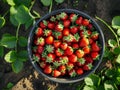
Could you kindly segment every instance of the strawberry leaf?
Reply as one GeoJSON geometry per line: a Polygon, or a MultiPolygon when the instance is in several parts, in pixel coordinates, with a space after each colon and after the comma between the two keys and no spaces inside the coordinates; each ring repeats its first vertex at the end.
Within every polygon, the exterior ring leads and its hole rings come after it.
{"type": "Polygon", "coordinates": [[[22,36],[20,36],[18,40],[18,44],[22,47],[28,46],[27,45],[27,38],[26,38],[22,36]]]}
{"type": "Polygon", "coordinates": [[[115,16],[112,20],[112,27],[116,29],[120,29],[120,16],[115,16]]]}
{"type": "Polygon", "coordinates": [[[41,0],[41,3],[45,6],[49,6],[51,4],[52,0],[41,0]]]}
{"type": "Polygon", "coordinates": [[[113,48],[117,45],[117,42],[115,40],[111,39],[108,40],[108,45],[113,48]]]}

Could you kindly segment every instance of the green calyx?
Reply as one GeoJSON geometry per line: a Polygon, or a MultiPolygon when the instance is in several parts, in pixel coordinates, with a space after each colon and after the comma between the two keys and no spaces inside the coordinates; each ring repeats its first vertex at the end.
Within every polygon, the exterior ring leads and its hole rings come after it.
{"type": "Polygon", "coordinates": [[[37,45],[38,45],[44,42],[44,38],[41,37],[37,39],[37,45]]]}
{"type": "Polygon", "coordinates": [[[63,66],[64,65],[68,63],[68,58],[66,57],[62,57],[64,58],[60,58],[60,62],[63,66]]]}
{"type": "Polygon", "coordinates": [[[75,36],[74,37],[76,41],[79,41],[80,37],[78,33],[77,33],[73,35],[75,36]]]}
{"type": "Polygon", "coordinates": [[[44,35],[47,36],[48,36],[48,34],[52,31],[48,29],[45,29],[44,31],[44,35]]]}
{"type": "Polygon", "coordinates": [[[78,62],[82,65],[86,64],[85,63],[85,59],[83,58],[78,58],[78,62]]]}
{"type": "Polygon", "coordinates": [[[52,57],[48,57],[47,55],[46,60],[46,62],[51,63],[53,61],[52,57]]]}
{"type": "Polygon", "coordinates": [[[46,45],[45,47],[45,51],[49,53],[53,53],[54,49],[55,48],[51,45],[46,45]]]}
{"type": "Polygon", "coordinates": [[[73,37],[70,33],[70,35],[62,37],[64,38],[62,39],[68,42],[72,42],[73,41],[73,37]]]}

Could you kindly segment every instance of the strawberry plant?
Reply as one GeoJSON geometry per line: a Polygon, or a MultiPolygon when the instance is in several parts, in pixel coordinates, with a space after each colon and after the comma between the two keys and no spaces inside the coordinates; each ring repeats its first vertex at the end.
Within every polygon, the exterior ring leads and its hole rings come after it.
{"type": "Polygon", "coordinates": [[[23,1],[15,0],[5,0],[5,4],[6,2],[9,6],[9,8],[7,12],[2,16],[0,16],[0,28],[4,27],[6,23],[6,15],[9,15],[10,23],[16,28],[15,32],[17,32],[13,34],[7,33],[3,34],[1,39],[0,42],[0,55],[1,57],[5,56],[4,57],[5,61],[11,64],[12,68],[12,70],[16,73],[20,72],[22,69],[24,65],[24,61],[25,63],[28,58],[28,55],[25,47],[27,46],[27,38],[23,36],[20,36],[19,34],[20,30],[23,30],[20,28],[24,26],[26,30],[32,25],[34,24],[36,18],[40,18],[40,15],[36,12],[31,10],[33,6],[35,1],[29,0],[26,1],[22,0],[23,1]],[[5,48],[8,49],[8,52],[4,55],[4,50],[5,48]],[[33,12],[35,16],[33,16],[31,12],[33,12]]]}

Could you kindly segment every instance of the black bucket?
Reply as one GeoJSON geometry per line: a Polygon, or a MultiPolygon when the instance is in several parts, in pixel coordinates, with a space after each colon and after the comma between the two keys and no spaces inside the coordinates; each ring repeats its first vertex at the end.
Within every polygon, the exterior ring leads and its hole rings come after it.
{"type": "Polygon", "coordinates": [[[72,9],[59,9],[61,10],[57,10],[47,14],[38,20],[36,23],[33,27],[29,35],[28,42],[28,49],[27,47],[30,61],[34,67],[39,73],[40,74],[49,79],[56,82],[61,83],[72,83],[77,82],[82,80],[86,77],[92,73],[97,69],[100,64],[101,63],[104,51],[105,43],[103,34],[101,29],[95,21],[88,15],[80,11],[72,9]],[[99,33],[99,44],[101,45],[101,49],[100,53],[99,60],[95,60],[93,64],[94,68],[93,66],[92,70],[88,71],[81,75],[76,77],[71,78],[67,77],[61,78],[62,77],[57,78],[53,77],[50,75],[48,75],[44,73],[43,72],[42,70],[37,63],[38,62],[34,62],[33,60],[33,56],[32,58],[33,54],[32,51],[33,39],[34,33],[36,29],[39,25],[39,22],[43,20],[45,20],[49,18],[51,17],[49,16],[55,15],[61,13],[59,12],[73,13],[77,14],[86,18],[90,20],[93,25],[99,33]]]}

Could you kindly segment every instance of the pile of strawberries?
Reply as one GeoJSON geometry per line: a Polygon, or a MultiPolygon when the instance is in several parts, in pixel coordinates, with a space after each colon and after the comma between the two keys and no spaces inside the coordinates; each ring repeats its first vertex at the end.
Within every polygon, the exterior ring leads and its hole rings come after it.
{"type": "Polygon", "coordinates": [[[32,50],[33,54],[33,60],[38,62],[39,65],[42,69],[45,74],[48,74],[54,77],[62,77],[66,76],[71,77],[75,77],[79,75],[81,75],[88,71],[92,69],[94,61],[97,59],[98,59],[100,52],[101,49],[99,43],[99,34],[91,22],[91,21],[84,17],[76,14],[74,13],[70,13],[62,12],[60,13],[52,16],[45,20],[43,20],[39,22],[39,26],[35,31],[33,42],[33,46],[32,50]]]}

